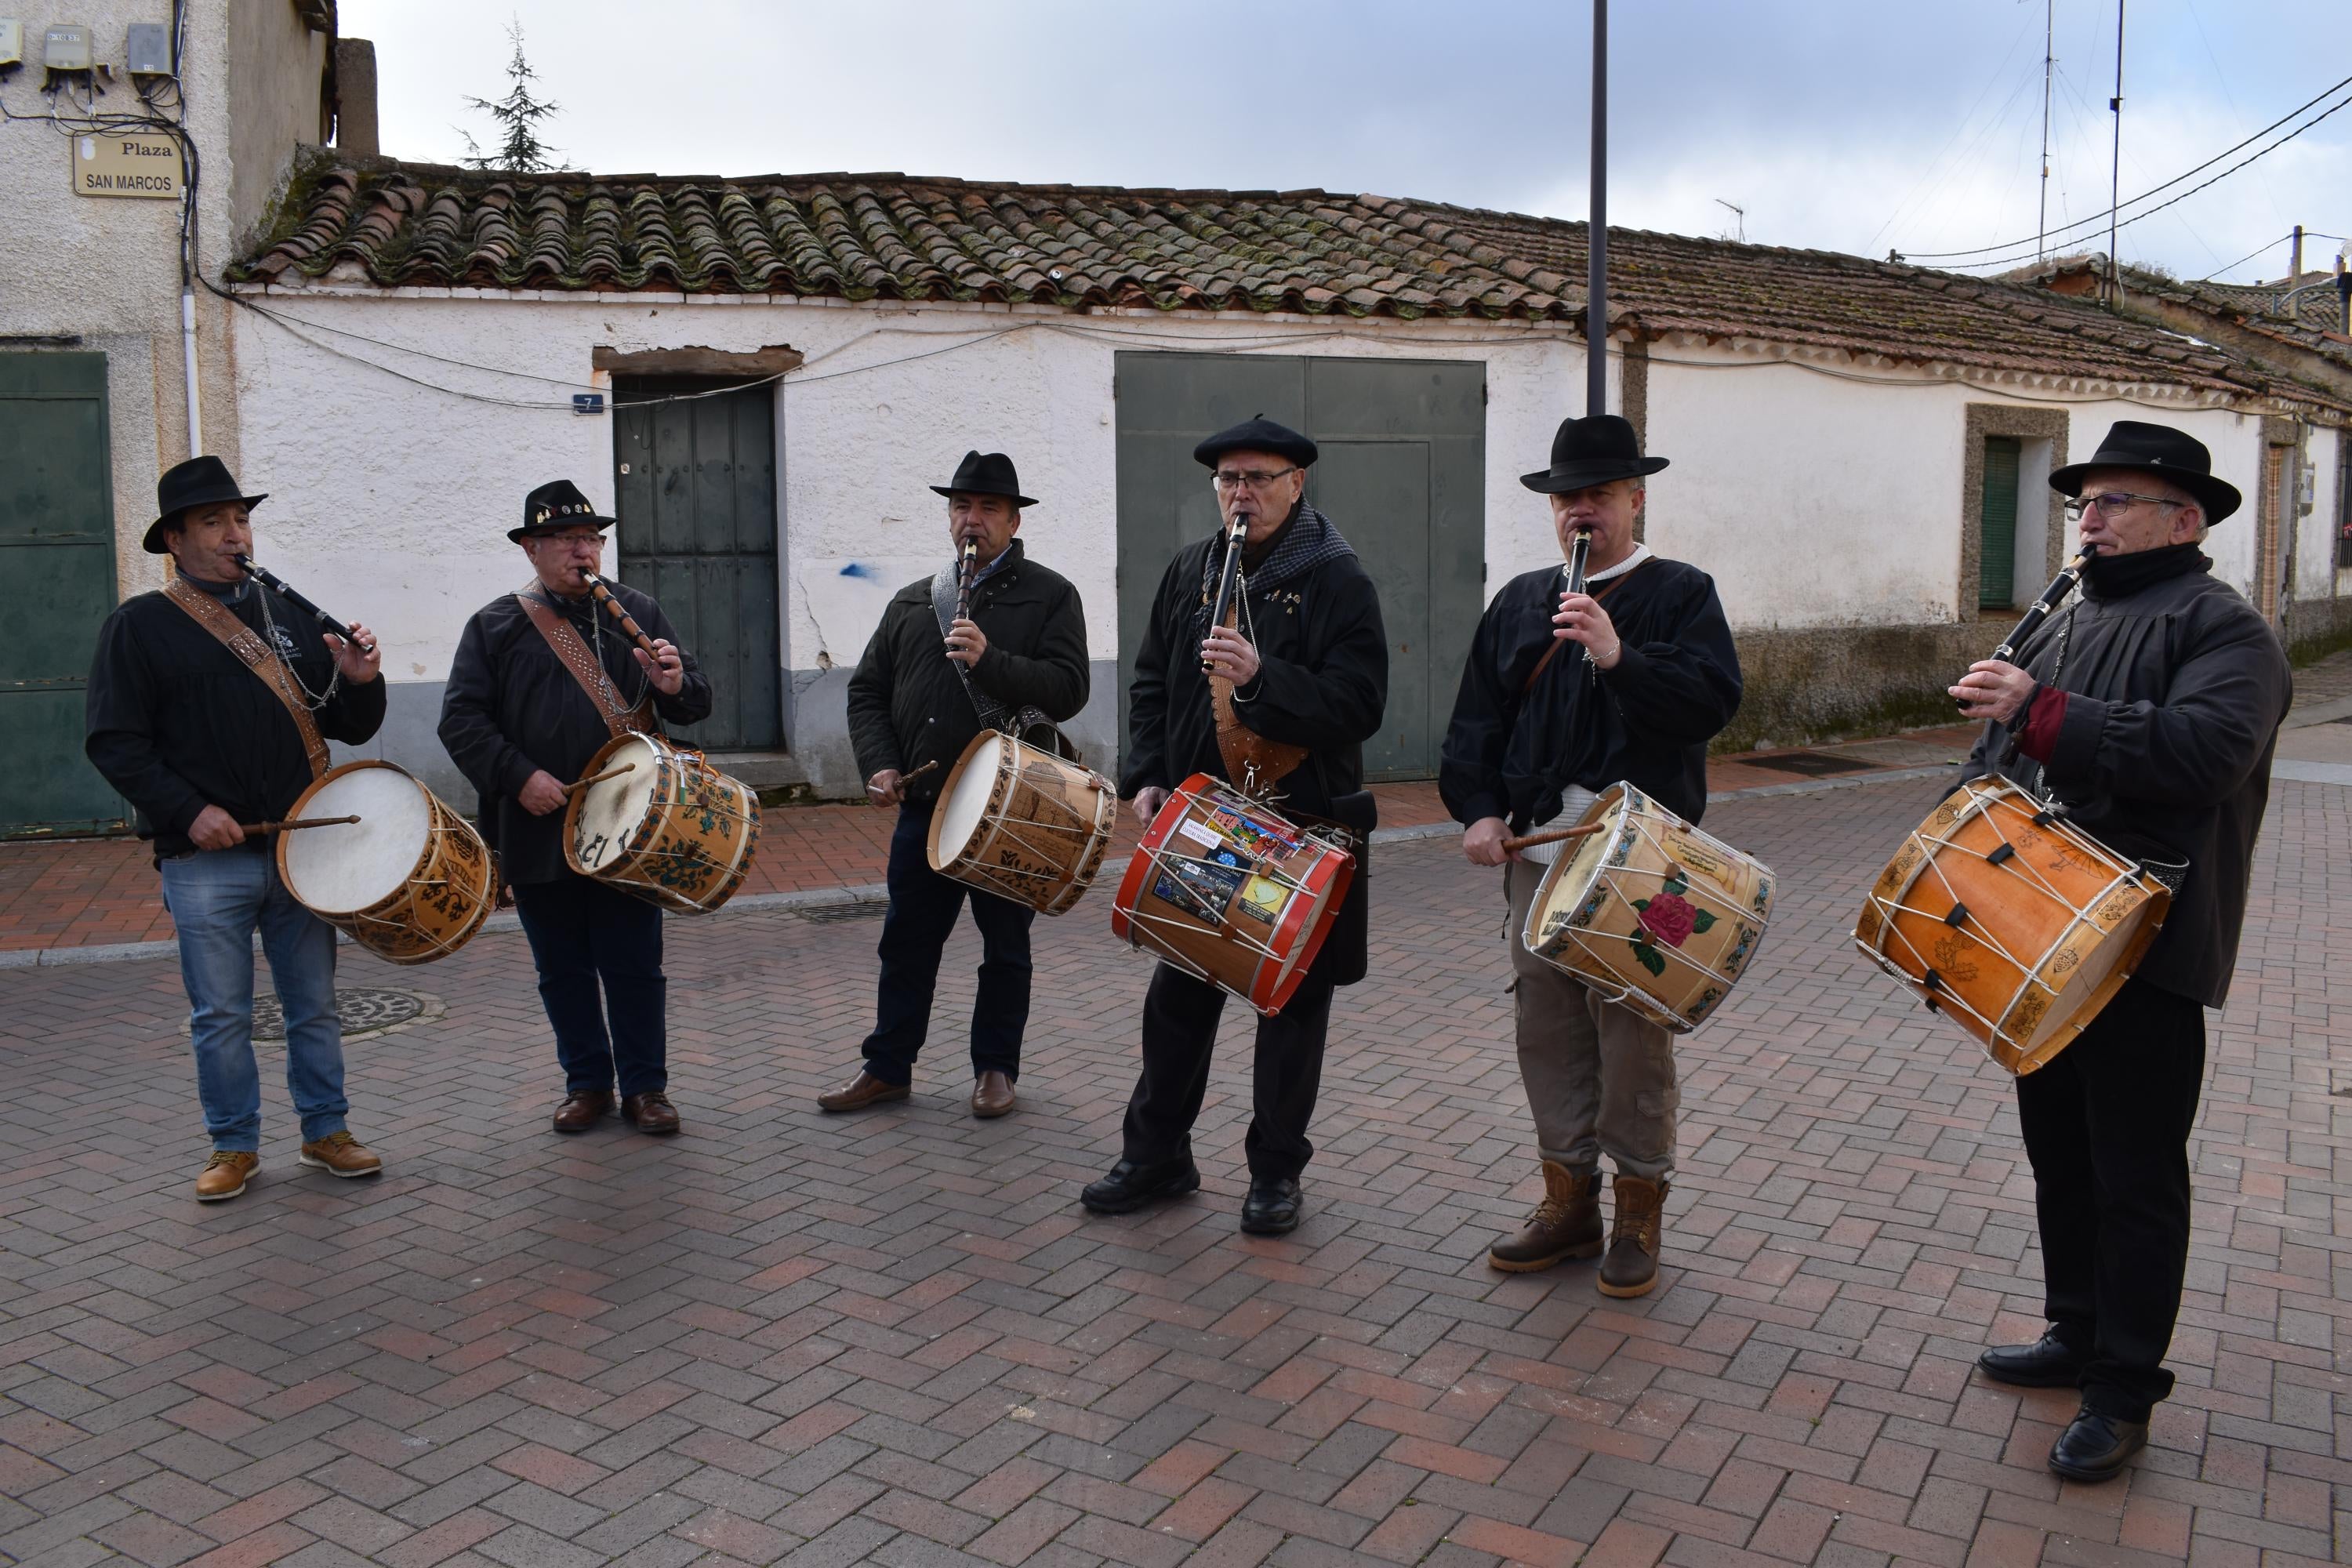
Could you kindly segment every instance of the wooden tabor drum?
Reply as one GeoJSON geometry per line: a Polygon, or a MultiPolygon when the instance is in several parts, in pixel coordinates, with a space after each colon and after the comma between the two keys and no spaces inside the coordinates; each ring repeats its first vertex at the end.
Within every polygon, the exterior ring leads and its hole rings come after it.
{"type": "Polygon", "coordinates": [[[983,728],[970,742],[946,778],[932,816],[926,849],[932,869],[967,885],[1024,904],[1045,915],[1057,915],[1076,904],[1097,875],[1117,824],[1118,800],[1115,788],[1088,769],[991,728],[983,728]]]}
{"type": "Polygon", "coordinates": [[[302,794],[289,817],[357,816],[357,823],[337,823],[279,835],[274,851],[279,877],[297,901],[373,952],[396,964],[417,964],[443,957],[464,946],[492,911],[497,893],[493,858],[473,826],[412,775],[390,763],[362,759],[331,768],[302,794]]]}
{"type": "Polygon", "coordinates": [[[752,862],[761,829],[758,798],[749,787],[709,766],[699,752],[679,746],[661,735],[633,731],[614,737],[595,753],[582,777],[614,774],[573,793],[566,806],[563,837],[566,860],[573,870],[671,910],[695,915],[717,910],[740,889],[752,862]]]}
{"type": "Polygon", "coordinates": [[[2115,854],[2006,779],[1972,780],[1938,805],[1906,839],[1874,883],[1852,934],[1865,955],[1975,1039],[2000,1067],[2021,1077],[2045,1064],[2080,1034],[2137,967],[2168,913],[2172,892],[2147,870],[2115,854]]]}

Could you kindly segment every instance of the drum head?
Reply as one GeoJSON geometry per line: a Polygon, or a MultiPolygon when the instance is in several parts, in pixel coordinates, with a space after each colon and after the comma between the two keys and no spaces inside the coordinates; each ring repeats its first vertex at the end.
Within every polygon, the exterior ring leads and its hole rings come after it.
{"type": "Polygon", "coordinates": [[[581,865],[593,872],[619,858],[651,810],[661,759],[653,742],[645,735],[632,735],[624,744],[608,750],[596,772],[633,763],[630,772],[590,786],[583,794],[576,823],[574,849],[581,865]]]}
{"type": "Polygon", "coordinates": [[[937,865],[944,867],[960,859],[983,825],[1005,751],[1004,738],[999,733],[983,731],[968,749],[944,788],[938,808],[940,816],[936,828],[937,865]]]}
{"type": "Polygon", "coordinates": [[[1616,842],[1630,805],[1622,785],[1601,793],[1581,821],[1607,823],[1603,831],[1572,842],[1573,853],[1559,858],[1548,870],[1531,903],[1522,940],[1531,952],[1538,951],[1538,936],[1555,914],[1574,914],[1593,889],[1616,842]]]}
{"type": "Polygon", "coordinates": [[[432,824],[430,801],[424,788],[405,772],[387,764],[359,765],[315,785],[297,805],[300,817],[359,816],[361,822],[301,830],[283,836],[282,863],[289,892],[306,907],[321,915],[348,914],[372,908],[402,889],[415,873],[428,845],[432,824]]]}

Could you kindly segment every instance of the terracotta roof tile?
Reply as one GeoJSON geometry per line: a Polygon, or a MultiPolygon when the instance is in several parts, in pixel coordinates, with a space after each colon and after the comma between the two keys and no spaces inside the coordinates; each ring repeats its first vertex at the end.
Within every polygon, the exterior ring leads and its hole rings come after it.
{"type": "MultiPolygon", "coordinates": [[[[515,177],[378,159],[338,165],[328,153],[297,181],[274,239],[232,271],[240,279],[292,282],[353,262],[373,284],[705,292],[1123,307],[1581,322],[1587,248],[1583,224],[1373,195],[1003,184],[888,174],[773,175],[745,179],[564,174],[515,177]]],[[[1611,233],[1611,326],[1644,335],[1753,340],[1893,360],[2115,382],[2158,380],[2237,395],[2283,389],[2240,358],[2040,289],[1849,256],[1631,231],[1611,233]]]]}

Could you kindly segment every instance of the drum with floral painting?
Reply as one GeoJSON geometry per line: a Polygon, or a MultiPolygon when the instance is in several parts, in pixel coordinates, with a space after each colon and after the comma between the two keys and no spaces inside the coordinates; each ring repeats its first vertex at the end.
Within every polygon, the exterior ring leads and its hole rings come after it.
{"type": "Polygon", "coordinates": [[[1600,793],[1580,825],[1602,826],[1553,863],[1537,890],[1520,937],[1529,952],[1575,977],[1606,998],[1676,1034],[1693,1030],[1714,1012],[1752,962],[1769,924],[1774,892],[1774,875],[1761,863],[1698,829],[1625,782],[1600,793]]]}

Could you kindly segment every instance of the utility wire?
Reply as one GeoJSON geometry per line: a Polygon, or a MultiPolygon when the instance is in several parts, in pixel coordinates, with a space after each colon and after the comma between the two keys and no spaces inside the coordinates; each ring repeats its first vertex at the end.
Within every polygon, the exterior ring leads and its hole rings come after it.
{"type": "Polygon", "coordinates": [[[2200,282],[2211,282],[2221,275],[2258,258],[2275,247],[2290,240],[2294,237],[2289,232],[2258,247],[2256,250],[2196,280],[2200,282]]]}
{"type": "MultiPolygon", "coordinates": [[[[2346,77],[2264,128],[2188,171],[2116,205],[2050,233],[2043,244],[2075,228],[2095,228],[2112,214],[2143,202],[2200,173],[2277,130],[2347,87],[2352,86],[2352,76],[2346,77]]],[[[1950,252],[1932,253],[1906,253],[1906,259],[1916,261],[1942,260],[2034,247],[2038,237],[2026,237],[2022,239],[1950,252]]],[[[2283,145],[2344,106],[2341,102],[2272,145],[2283,145]]],[[[2251,157],[2229,172],[2253,161],[2251,157]]]]}

